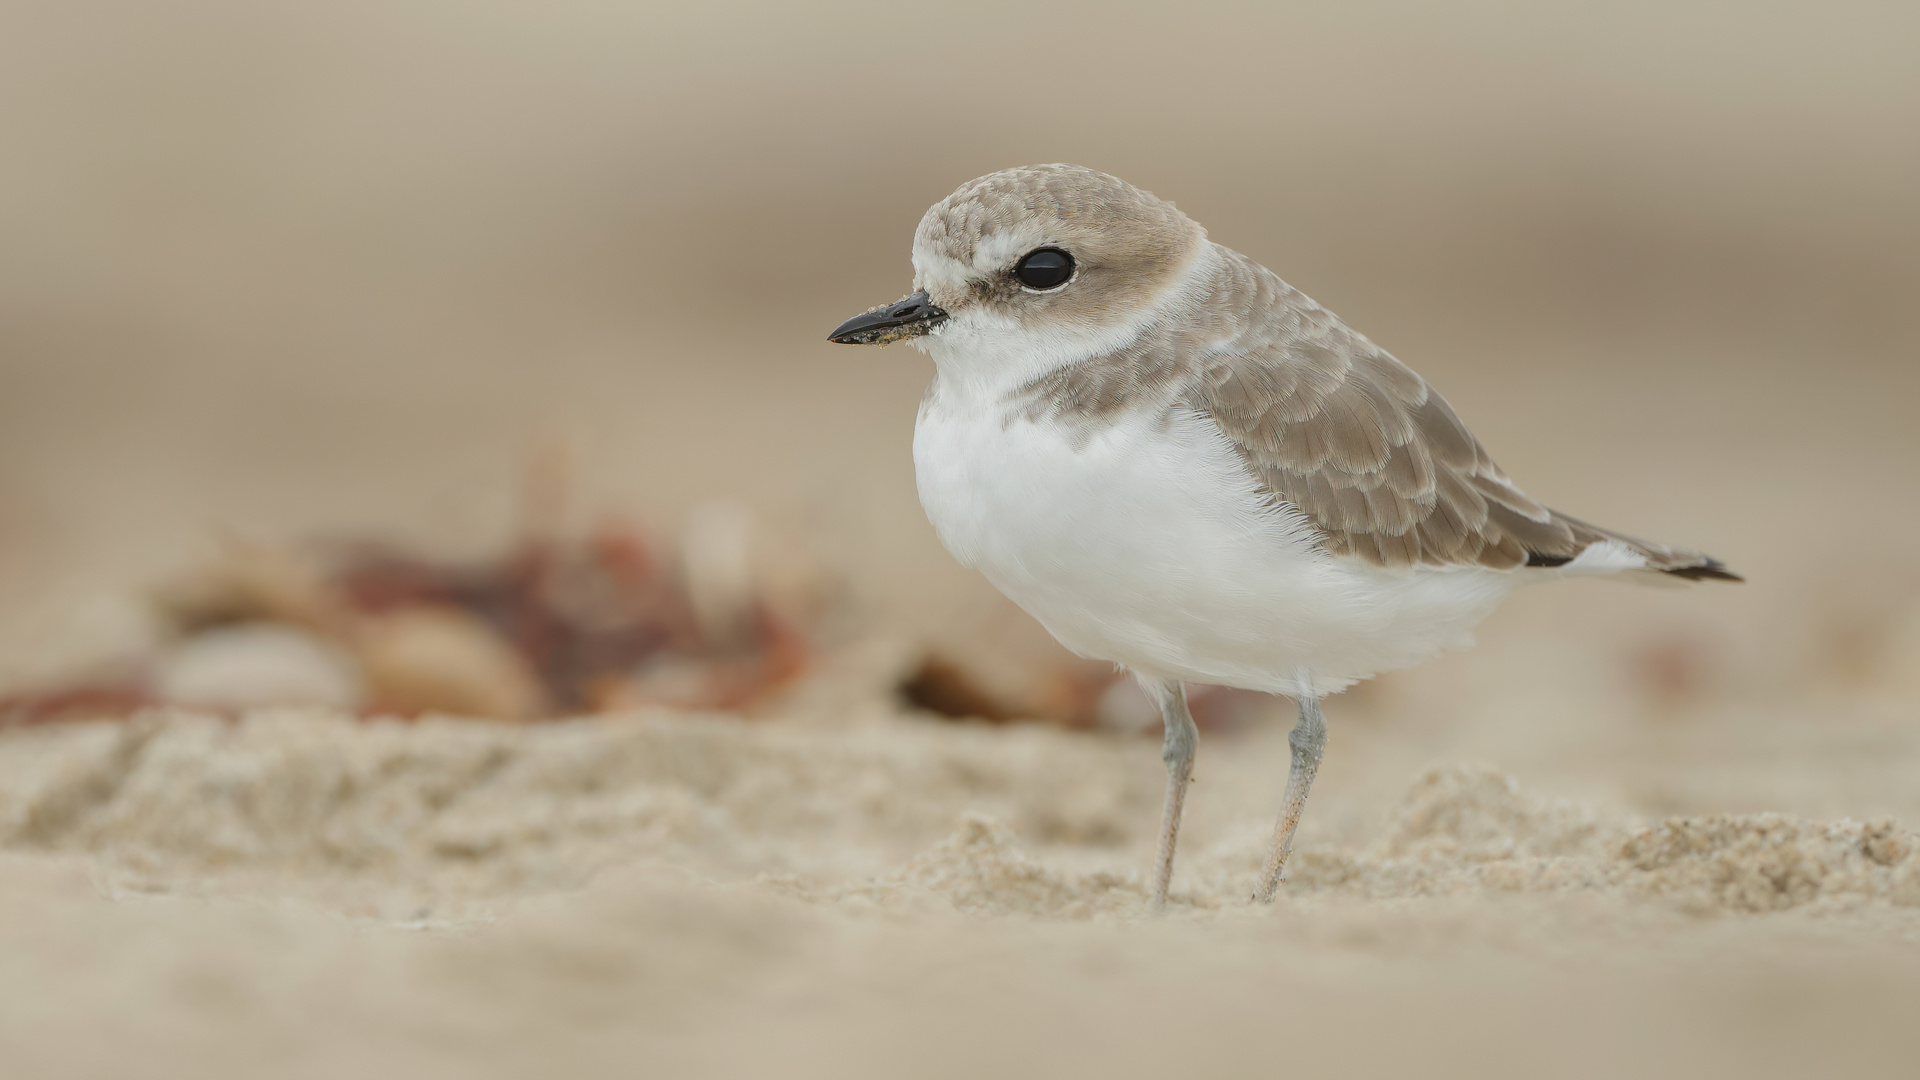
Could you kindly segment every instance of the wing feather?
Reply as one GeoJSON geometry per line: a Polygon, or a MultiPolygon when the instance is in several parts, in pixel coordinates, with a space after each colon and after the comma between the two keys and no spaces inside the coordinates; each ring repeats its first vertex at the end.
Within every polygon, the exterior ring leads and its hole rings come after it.
{"type": "Polygon", "coordinates": [[[1185,402],[1213,418],[1270,496],[1298,508],[1322,532],[1325,551],[1386,567],[1476,565],[1499,569],[1566,563],[1595,541],[1615,540],[1646,556],[1650,568],[1693,576],[1730,576],[1710,557],[1626,537],[1553,512],[1528,496],[1503,473],[1443,398],[1416,373],[1308,298],[1249,260],[1221,249],[1231,261],[1235,299],[1250,299],[1253,314],[1233,335],[1200,356],[1185,402]]]}

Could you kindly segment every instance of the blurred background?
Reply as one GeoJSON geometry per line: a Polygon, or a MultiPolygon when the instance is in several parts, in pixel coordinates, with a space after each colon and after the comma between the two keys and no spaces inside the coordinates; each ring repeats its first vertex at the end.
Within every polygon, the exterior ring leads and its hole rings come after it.
{"type": "Polygon", "coordinates": [[[1812,724],[1836,699],[1920,693],[1920,577],[1911,555],[1920,520],[1920,335],[1912,315],[1920,281],[1920,12],[1910,5],[1179,4],[691,5],[397,1],[290,4],[14,0],[0,19],[0,683],[31,678],[61,652],[113,633],[110,598],[206,556],[221,534],[376,533],[456,553],[502,543],[528,448],[558,441],[574,448],[582,503],[629,509],[672,530],[715,499],[750,507],[766,544],[803,546],[845,579],[867,624],[934,640],[1046,641],[940,550],[913,494],[909,436],[929,362],[915,351],[835,348],[824,334],[844,317],[908,291],[910,234],[924,208],[970,177],[1014,164],[1069,160],[1115,173],[1176,202],[1222,242],[1260,260],[1428,376],[1532,495],[1584,518],[1721,556],[1750,584],[1661,592],[1587,584],[1526,592],[1488,623],[1480,650],[1367,691],[1410,724],[1495,710],[1592,711],[1594,732],[1628,719],[1765,701],[1812,724]]]}
{"type": "MultiPolygon", "coordinates": [[[[1494,1076],[1536,1041],[1542,1066],[1508,1072],[1664,1075],[1910,1072],[1920,838],[1873,818],[1920,816],[1920,4],[1891,3],[953,3],[663,4],[578,0],[7,0],[0,4],[0,729],[10,697],[156,646],[154,595],[194,637],[160,666],[256,689],[314,675],[463,716],[627,712],[582,725],[354,724],[341,712],[0,730],[0,1051],[18,1075],[278,1075],[314,1060],[467,1077],[685,1058],[854,1075],[1033,1073],[1035,1060],[1125,1076],[1219,1062],[1369,1062],[1494,1076]],[[1152,723],[1129,739],[905,719],[887,694],[920,657],[945,660],[960,713],[971,690],[1107,699],[1034,624],[942,552],[915,497],[909,439],[930,362],[917,351],[830,346],[832,326],[909,290],[911,233],[926,207],[978,174],[1049,160],[1085,163],[1163,195],[1428,376],[1529,493],[1582,519],[1719,555],[1749,582],[1657,591],[1589,581],[1522,591],[1484,625],[1479,646],[1329,701],[1332,736],[1282,905],[1243,907],[1286,772],[1286,701],[1209,716],[1175,884],[1184,919],[1136,920],[1163,783],[1152,723]],[[309,536],[377,538],[420,559],[364,563],[350,587],[315,589],[275,555],[309,536]],[[210,565],[251,583],[257,605],[353,654],[280,633],[233,652],[231,594],[178,589],[210,565]],[[477,597],[536,643],[544,690],[477,618],[373,608],[407,592],[477,597]],[[744,563],[761,588],[783,572],[823,601],[800,630],[740,601],[744,563]],[[742,633],[765,648],[710,663],[631,663],[641,649],[742,633]],[[747,724],[639,712],[666,701],[730,708],[773,685],[789,696],[747,724]],[[564,549],[602,511],[647,523],[564,549]],[[636,670],[594,683],[584,653],[636,670]],[[478,681],[435,682],[451,655],[478,681]]],[[[147,687],[108,681],[88,701],[134,708],[147,687]]]]}

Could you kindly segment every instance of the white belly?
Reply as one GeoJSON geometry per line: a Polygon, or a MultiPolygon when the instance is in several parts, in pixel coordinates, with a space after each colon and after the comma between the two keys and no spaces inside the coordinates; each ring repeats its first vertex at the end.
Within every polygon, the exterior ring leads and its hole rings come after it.
{"type": "Polygon", "coordinates": [[[977,569],[1072,651],[1161,677],[1271,691],[1331,693],[1378,672],[1405,667],[1471,642],[1470,630],[1514,587],[1513,574],[1482,569],[1388,571],[1326,556],[1314,546],[1312,531],[1298,512],[1269,506],[1212,420],[1185,410],[1125,419],[1077,437],[1069,428],[947,406],[935,392],[922,407],[913,452],[921,501],[942,542],[959,561],[977,569]]]}

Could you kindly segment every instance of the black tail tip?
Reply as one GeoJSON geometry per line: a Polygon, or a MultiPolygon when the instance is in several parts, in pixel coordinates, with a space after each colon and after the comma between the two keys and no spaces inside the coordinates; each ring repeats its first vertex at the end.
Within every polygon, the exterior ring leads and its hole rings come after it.
{"type": "Polygon", "coordinates": [[[1703,564],[1667,569],[1665,573],[1691,581],[1713,580],[1740,583],[1746,581],[1743,577],[1727,569],[1723,563],[1710,557],[1705,557],[1703,564]]]}

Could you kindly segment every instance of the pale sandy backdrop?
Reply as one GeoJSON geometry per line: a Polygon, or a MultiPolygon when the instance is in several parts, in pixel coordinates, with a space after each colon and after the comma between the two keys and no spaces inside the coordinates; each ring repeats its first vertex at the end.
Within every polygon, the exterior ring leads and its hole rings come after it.
{"type": "MultiPolygon", "coordinates": [[[[1486,625],[1481,647],[1331,705],[1335,733],[1302,848],[1329,857],[1379,850],[1406,792],[1431,761],[1485,760],[1545,800],[1573,800],[1612,829],[1668,815],[1785,812],[1825,821],[1920,820],[1920,13],[1911,4],[686,4],[16,0],[0,9],[0,687],[129,639],[124,596],[209,553],[222,532],[398,535],[438,551],[484,551],[507,535],[514,480],[528,447],[560,439],[576,447],[586,503],[638,511],[670,528],[710,499],[751,505],[764,541],[803,546],[849,579],[861,632],[895,642],[1036,637],[952,564],[920,516],[907,458],[925,358],[906,349],[854,350],[824,340],[834,324],[907,290],[912,226],[927,205],[967,178],[1031,161],[1075,161],[1119,174],[1174,201],[1434,380],[1517,480],[1545,502],[1586,518],[1724,557],[1751,580],[1741,587],[1658,592],[1588,584],[1518,596],[1486,625]]],[[[385,936],[409,914],[358,877],[361,854],[283,867],[258,846],[324,832],[327,811],[242,828],[269,838],[195,856],[196,817],[242,788],[194,772],[190,737],[147,782],[203,794],[180,804],[174,838],[128,838],[112,822],[143,819],[120,754],[89,734],[4,737],[18,863],[8,931],[38,942],[34,969],[63,980],[38,1002],[44,1064],[112,1007],[147,1041],[257,1069],[276,1047],[371,1046],[400,1060],[457,1061],[497,1006],[445,990],[465,964],[563,985],[585,1014],[538,996],[517,1051],[537,1060],[582,1014],[610,1026],[581,985],[639,1010],[674,979],[654,972],[650,941],[700,926],[657,970],[778,971],[790,982],[749,1001],[704,982],[690,1005],[711,1038],[672,1043],[709,1065],[726,1031],[774,1025],[786,1046],[870,1047],[863,1009],[906,1010],[898,1029],[1016,1023],[1027,1059],[1072,1074],[1035,1015],[1065,1009],[1078,1031],[1146,1031],[1140,986],[1213,987],[1180,1030],[1207,1032],[1230,1063],[1265,1063],[1262,1002],[1363,1033],[1378,999],[1411,1018],[1462,969],[1511,1026],[1551,1030],[1543,1016],[1612,1018],[1656,1041],[1675,1069],[1737,1045],[1759,1068],[1851,1046],[1877,1063],[1905,1054],[1875,1017],[1914,997],[1911,909],[1872,872],[1835,892],[1879,913],[1784,924],[1738,907],[1698,925],[1604,890],[1594,909],[1423,906],[1412,886],[1353,887],[1380,907],[1278,929],[1244,916],[1135,934],[1114,921],[1132,893],[1079,878],[1040,916],[846,913],[845,891],[899,869],[983,804],[1053,872],[1132,874],[1148,846],[1156,763],[1148,744],[1081,736],[1045,743],[1068,783],[1131,792],[1089,837],[1000,804],[1029,745],[913,728],[890,753],[973,777],[904,826],[875,824],[902,804],[823,796],[692,832],[576,922],[550,911],[489,938],[501,899],[576,887],[619,858],[575,863],[569,830],[639,830],[639,793],[598,825],[551,825],[564,783],[515,811],[548,823],[497,850],[552,844],[557,877],[447,869],[493,855],[429,858],[405,886],[459,899],[456,943],[385,936]],[[559,926],[623,941],[605,970],[559,926]],[[988,973],[970,943],[1014,956],[1016,992],[988,973]],[[226,1019],[252,1015],[268,1041],[221,1043],[226,1019]],[[793,987],[826,978],[835,988],[809,1028],[806,995],[793,987]],[[397,968],[416,973],[355,999],[351,990],[397,968]],[[1768,1019],[1813,1016],[1803,1041],[1768,1019]],[[1236,967],[1276,939],[1283,961],[1236,967]],[[738,884],[796,873],[807,888],[738,884]],[[169,941],[225,941],[183,957],[169,941]]],[[[1270,724],[1245,738],[1232,782],[1210,786],[1203,752],[1189,899],[1211,911],[1255,857],[1285,755],[1270,724]]],[[[286,737],[309,750],[233,749],[237,761],[326,760],[354,737],[321,722],[286,737]]],[[[652,775],[694,822],[732,806],[695,771],[652,775]]],[[[805,789],[811,774],[776,754],[767,783],[805,789]]],[[[913,785],[905,765],[851,769],[883,786],[913,785]]],[[[668,1052],[625,1032],[601,1049],[668,1052]]],[[[1474,1025],[1424,1032],[1479,1047],[1474,1025]]]]}

